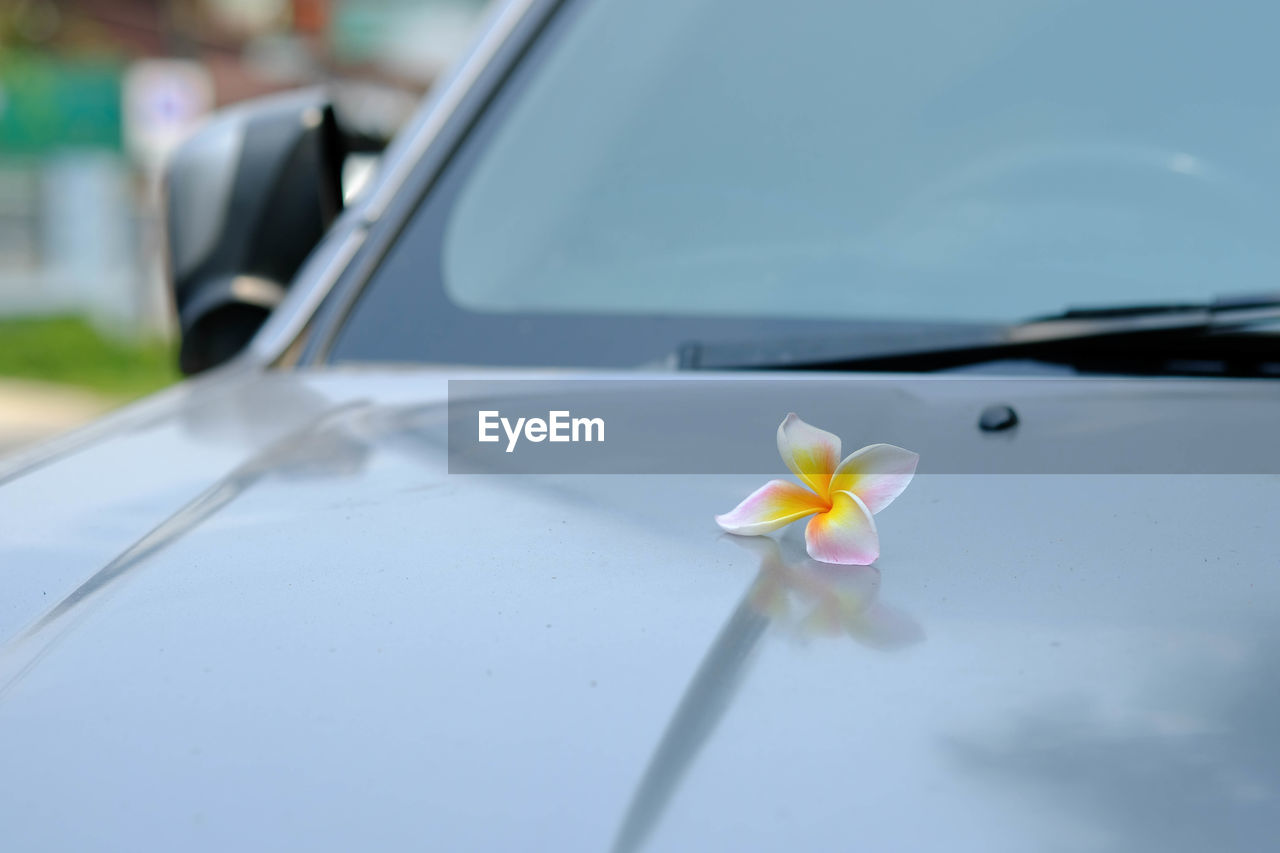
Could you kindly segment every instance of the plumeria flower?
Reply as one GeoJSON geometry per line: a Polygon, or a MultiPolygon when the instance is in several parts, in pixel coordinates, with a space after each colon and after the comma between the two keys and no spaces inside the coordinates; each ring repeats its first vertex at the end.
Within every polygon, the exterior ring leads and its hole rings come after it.
{"type": "Polygon", "coordinates": [[[891,503],[909,485],[918,464],[918,454],[890,444],[871,444],[841,459],[841,440],[835,435],[812,426],[790,412],[779,427],[777,437],[779,451],[786,465],[805,485],[774,479],[753,493],[730,512],[716,517],[717,523],[728,533],[752,536],[767,534],[801,518],[812,517],[805,530],[806,549],[812,558],[829,563],[868,565],[879,556],[880,548],[873,515],[891,503]]]}

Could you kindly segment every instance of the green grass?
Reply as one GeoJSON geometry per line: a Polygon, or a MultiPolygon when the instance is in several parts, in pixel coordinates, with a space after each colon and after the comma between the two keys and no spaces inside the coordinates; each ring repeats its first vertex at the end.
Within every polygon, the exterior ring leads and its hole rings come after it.
{"type": "Polygon", "coordinates": [[[0,318],[0,377],[27,379],[76,386],[106,395],[123,398],[139,397],[170,384],[181,378],[176,366],[175,345],[157,340],[132,343],[103,334],[80,316],[46,316],[40,317],[0,318]]]}

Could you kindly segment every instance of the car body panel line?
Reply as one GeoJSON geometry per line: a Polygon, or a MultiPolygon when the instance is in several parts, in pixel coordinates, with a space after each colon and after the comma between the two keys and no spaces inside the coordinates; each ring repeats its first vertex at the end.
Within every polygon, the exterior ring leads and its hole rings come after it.
{"type": "Polygon", "coordinates": [[[369,409],[368,401],[355,401],[332,408],[311,423],[287,435],[256,453],[171,514],[66,595],[31,625],[0,645],[0,701],[62,637],[86,607],[151,557],[198,527],[269,474],[307,458],[309,450],[325,453],[332,445],[325,440],[346,416],[369,409]]]}

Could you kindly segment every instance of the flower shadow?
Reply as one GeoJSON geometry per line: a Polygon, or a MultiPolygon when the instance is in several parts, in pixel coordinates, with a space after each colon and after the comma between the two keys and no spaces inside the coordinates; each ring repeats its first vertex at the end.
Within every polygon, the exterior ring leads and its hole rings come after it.
{"type": "Polygon", "coordinates": [[[912,617],[879,601],[881,577],[876,566],[824,564],[809,557],[802,540],[726,534],[722,537],[758,555],[760,568],[743,597],[714,640],[681,697],[630,800],[613,845],[614,852],[639,850],[660,820],[684,776],[734,700],[755,659],[760,639],[773,627],[801,642],[817,637],[847,637],[878,652],[900,649],[924,640],[924,632],[912,617]]]}

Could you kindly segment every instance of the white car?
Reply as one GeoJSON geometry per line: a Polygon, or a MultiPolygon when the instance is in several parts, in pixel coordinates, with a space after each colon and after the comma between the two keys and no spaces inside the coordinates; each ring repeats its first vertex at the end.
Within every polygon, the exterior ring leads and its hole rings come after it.
{"type": "MultiPolygon", "coordinates": [[[[170,240],[185,367],[199,376],[0,466],[0,850],[483,850],[1268,851],[1280,840],[1280,341],[1271,291],[1280,277],[1280,161],[1272,99],[1280,8],[1267,3],[749,3],[731,0],[515,0],[496,10],[473,52],[381,157],[373,182],[342,209],[340,169],[353,137],[319,92],[278,98],[232,112],[187,146],[170,174],[170,240]],[[845,450],[888,443],[920,456],[897,455],[892,494],[854,483],[846,496],[787,449],[804,421],[843,439],[845,450]],[[813,486],[812,518],[854,512],[848,549],[823,550],[821,521],[768,531],[723,515],[770,478],[813,486]]],[[[798,432],[835,455],[833,438],[798,432]]]]}

